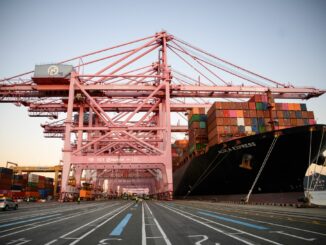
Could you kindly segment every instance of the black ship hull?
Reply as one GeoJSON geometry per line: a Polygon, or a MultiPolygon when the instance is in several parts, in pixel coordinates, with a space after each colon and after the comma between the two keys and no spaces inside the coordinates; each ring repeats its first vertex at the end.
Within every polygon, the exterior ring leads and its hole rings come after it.
{"type": "Polygon", "coordinates": [[[260,170],[261,172],[252,193],[304,192],[304,188],[303,183],[306,171],[310,162],[320,162],[324,160],[319,159],[326,148],[326,136],[323,135],[326,129],[326,125],[310,125],[296,127],[249,136],[222,143],[211,147],[208,152],[202,155],[194,157],[179,168],[173,172],[174,186],[174,195],[180,197],[188,195],[218,195],[241,194],[247,194],[254,182],[260,170]],[[270,149],[271,151],[264,167],[262,165],[270,149]],[[272,145],[274,140],[274,147],[272,145]]]}

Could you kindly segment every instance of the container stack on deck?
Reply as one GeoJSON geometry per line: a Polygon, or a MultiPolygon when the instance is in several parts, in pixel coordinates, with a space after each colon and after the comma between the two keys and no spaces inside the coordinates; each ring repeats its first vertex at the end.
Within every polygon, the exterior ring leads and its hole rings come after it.
{"type": "Polygon", "coordinates": [[[272,120],[274,123],[274,127],[276,130],[291,127],[315,124],[314,115],[312,111],[307,111],[306,104],[292,103],[274,103],[274,101],[269,101],[266,95],[255,95],[247,102],[215,102],[208,111],[208,143],[210,147],[216,144],[237,138],[249,135],[267,132],[272,130],[272,120]]]}
{"type": "Polygon", "coordinates": [[[173,169],[176,169],[179,165],[180,160],[184,157],[185,154],[187,154],[188,147],[189,145],[189,141],[187,140],[176,140],[174,144],[172,144],[172,161],[173,169]]]}
{"type": "Polygon", "coordinates": [[[188,125],[189,143],[188,152],[189,154],[205,151],[206,147],[208,143],[207,119],[207,115],[205,113],[205,109],[203,108],[191,108],[193,109],[188,111],[188,125]]]}

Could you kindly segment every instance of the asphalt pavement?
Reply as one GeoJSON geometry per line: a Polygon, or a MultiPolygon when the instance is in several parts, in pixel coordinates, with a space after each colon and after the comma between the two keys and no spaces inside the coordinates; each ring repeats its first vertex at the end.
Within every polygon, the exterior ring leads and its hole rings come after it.
{"type": "Polygon", "coordinates": [[[25,244],[30,245],[39,244],[50,245],[68,244],[103,245],[107,244],[154,245],[173,244],[178,245],[187,244],[202,245],[259,244],[326,244],[326,208],[300,208],[246,205],[226,204],[197,201],[142,201],[112,200],[110,201],[98,201],[75,203],[60,203],[56,202],[42,203],[25,203],[19,206],[19,210],[0,211],[0,244],[20,245],[25,244]]]}

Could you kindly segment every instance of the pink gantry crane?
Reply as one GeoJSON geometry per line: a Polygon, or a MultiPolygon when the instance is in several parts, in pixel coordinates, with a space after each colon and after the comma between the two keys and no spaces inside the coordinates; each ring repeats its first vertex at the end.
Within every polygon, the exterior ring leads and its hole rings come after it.
{"type": "Polygon", "coordinates": [[[254,94],[270,93],[274,98],[295,99],[306,99],[319,96],[326,91],[313,88],[297,88],[289,84],[284,84],[245,69],[193,46],[166,32],[159,32],[152,36],[100,50],[49,65],[37,65],[33,71],[0,80],[0,102],[28,106],[29,116],[36,117],[47,117],[56,121],[42,124],[45,136],[62,138],[64,142],[62,161],[63,167],[60,199],[63,200],[74,194],[81,183],[81,177],[84,170],[96,170],[95,185],[102,185],[105,178],[109,180],[109,189],[115,190],[119,187],[148,188],[149,192],[165,199],[172,199],[173,187],[171,147],[171,132],[187,132],[187,125],[175,124],[176,117],[182,117],[186,110],[195,107],[209,108],[213,100],[218,98],[239,100],[250,97],[254,94]],[[72,172],[76,181],[77,188],[69,185],[69,177],[72,172]],[[175,63],[173,70],[168,63],[175,63]]]}

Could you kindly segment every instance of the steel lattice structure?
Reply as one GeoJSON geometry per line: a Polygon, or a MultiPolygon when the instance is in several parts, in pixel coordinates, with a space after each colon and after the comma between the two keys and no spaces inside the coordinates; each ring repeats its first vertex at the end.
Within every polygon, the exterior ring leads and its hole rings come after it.
{"type": "Polygon", "coordinates": [[[322,95],[325,91],[313,88],[299,88],[275,81],[245,69],[193,46],[163,31],[151,36],[93,52],[57,63],[73,65],[73,71],[66,77],[45,76],[41,77],[33,75],[33,71],[0,80],[0,103],[14,103],[28,107],[30,117],[46,117],[57,120],[43,125],[45,137],[56,137],[64,139],[61,199],[76,189],[69,187],[69,175],[73,168],[78,188],[83,170],[96,170],[96,184],[102,184],[104,179],[110,179],[110,188],[114,189],[118,186],[134,186],[148,188],[152,194],[157,194],[163,198],[171,198],[173,190],[171,148],[171,132],[187,132],[187,126],[171,125],[171,115],[179,115],[194,107],[202,107],[209,108],[213,99],[242,99],[251,97],[253,94],[269,92],[274,98],[295,99],[307,99],[322,95]],[[179,68],[188,72],[181,72],[169,65],[170,57],[179,68]],[[233,84],[230,79],[238,81],[233,84]]]}

